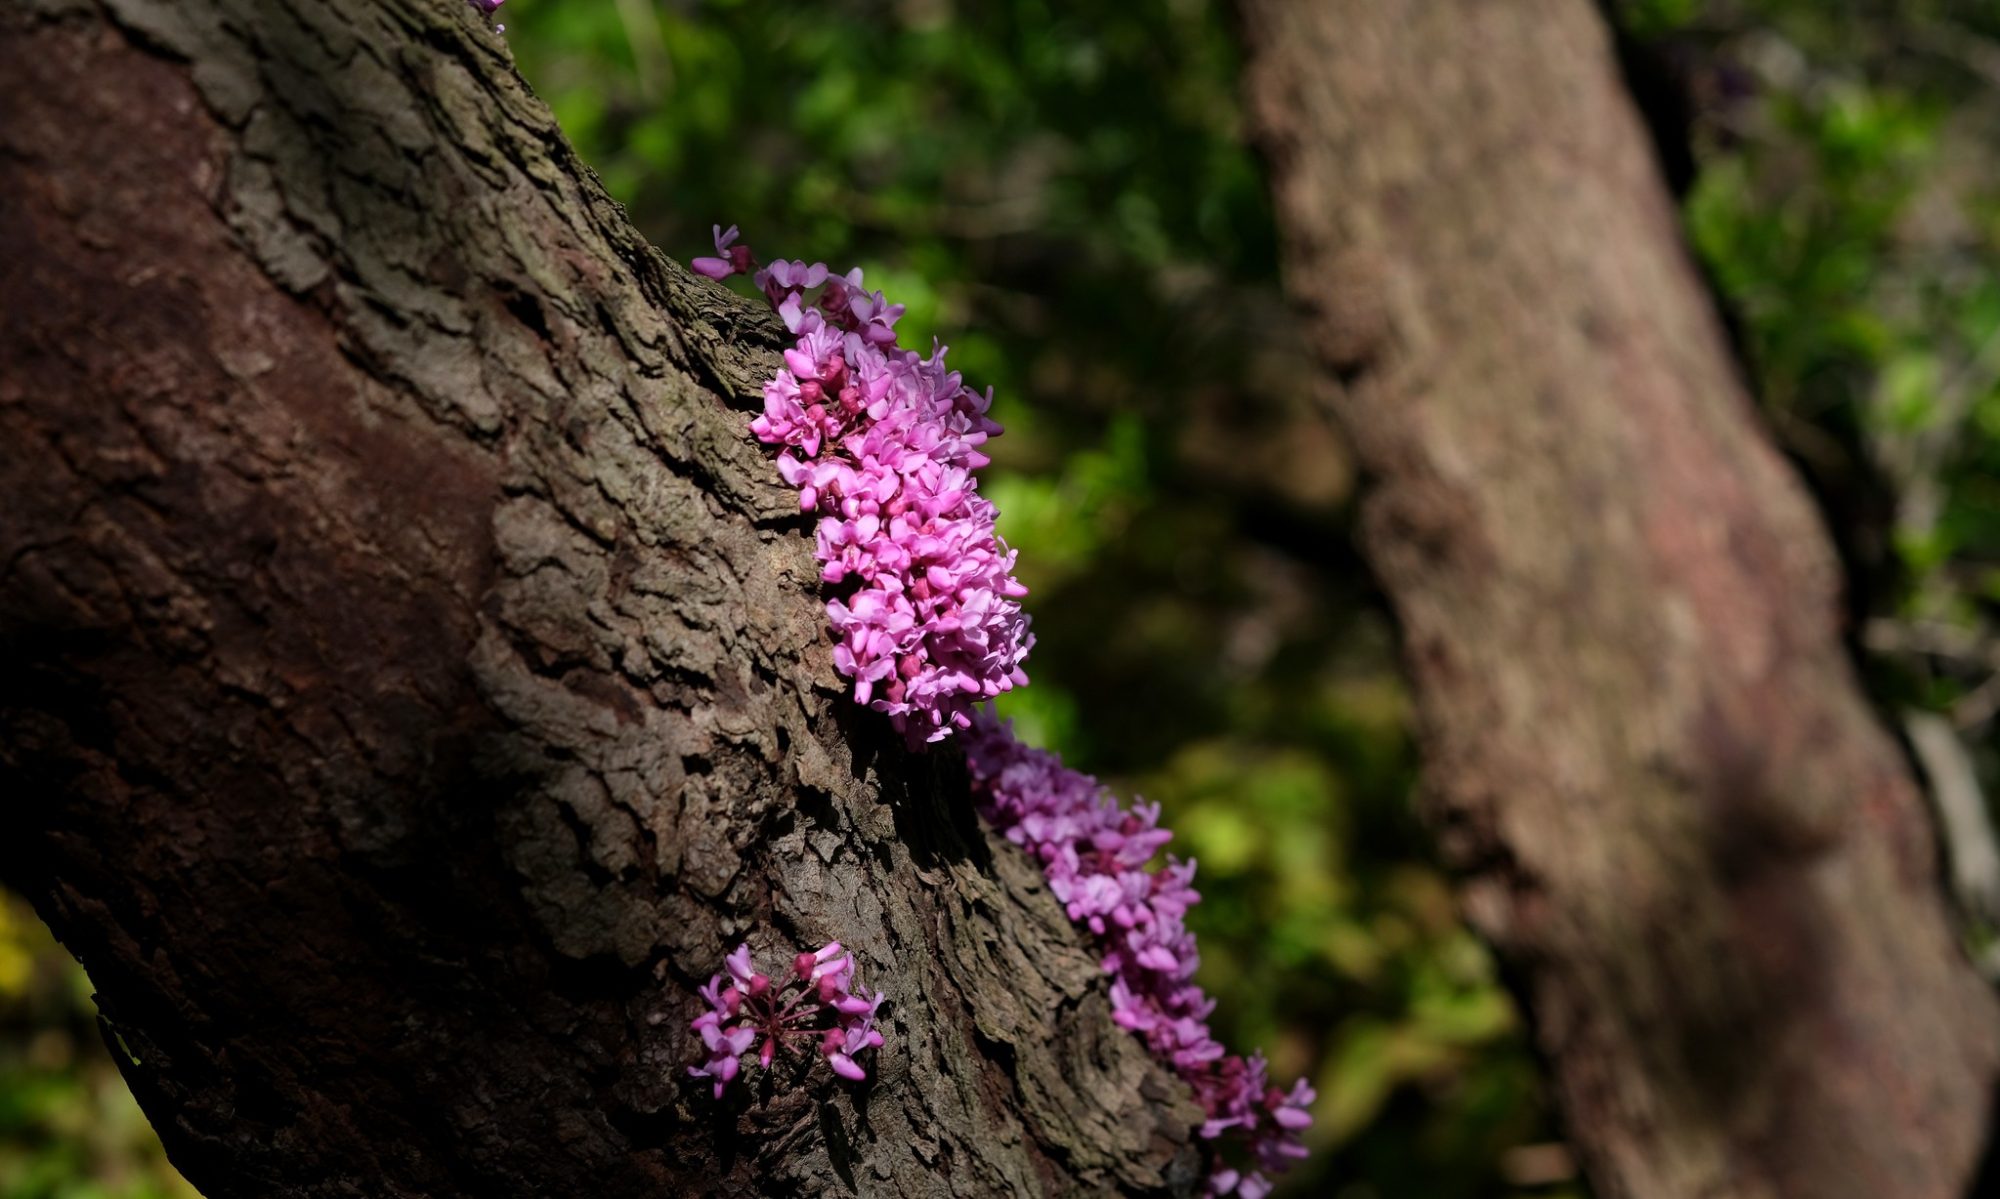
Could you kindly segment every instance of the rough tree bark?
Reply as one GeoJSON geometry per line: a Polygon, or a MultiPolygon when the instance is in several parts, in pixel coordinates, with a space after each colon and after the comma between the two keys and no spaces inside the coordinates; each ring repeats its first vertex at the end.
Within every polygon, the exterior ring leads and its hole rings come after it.
{"type": "Polygon", "coordinates": [[[766,314],[665,260],[634,233],[461,0],[8,0],[0,6],[0,371],[0,866],[89,968],[124,1072],[180,1169],[210,1197],[1186,1193],[1194,1166],[1191,1103],[1110,1018],[1095,965],[1028,864],[977,829],[953,753],[912,754],[837,695],[805,523],[744,427],[781,331],[766,314]],[[717,1102],[686,1078],[695,987],[744,936],[767,955],[838,938],[892,1000],[888,1041],[867,1084],[833,1086],[826,1071],[717,1102]]]}
{"type": "Polygon", "coordinates": [[[1398,615],[1425,724],[1428,814],[1462,880],[1465,909],[1513,969],[1589,1176],[1610,1199],[1952,1197],[1963,1193],[1986,1131],[2000,1011],[1955,944],[1921,797],[1902,758],[1861,697],[1837,629],[1838,563],[1801,487],[1761,433],[1616,67],[1607,31],[1590,0],[1449,4],[1420,0],[1243,0],[1252,118],[1272,170],[1290,290],[1306,311],[1318,352],[1344,383],[1336,406],[1375,485],[1364,509],[1365,547],[1398,615]]]}

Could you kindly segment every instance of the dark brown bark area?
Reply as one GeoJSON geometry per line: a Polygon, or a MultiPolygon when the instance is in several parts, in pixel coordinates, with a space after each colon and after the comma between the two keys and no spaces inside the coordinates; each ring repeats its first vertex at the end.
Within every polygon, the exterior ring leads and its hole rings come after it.
{"type": "Polygon", "coordinates": [[[178,1165],[209,1197],[1149,1193],[1190,1186],[1192,1107],[1132,1037],[1111,1025],[1096,967],[1029,865],[977,829],[953,752],[914,756],[838,695],[805,522],[744,426],[780,331],[768,315],[669,263],[637,237],[461,2],[5,2],[0,10],[0,865],[89,968],[123,1069],[178,1165]],[[825,1070],[714,1102],[688,1078],[694,989],[745,936],[770,960],[838,938],[893,1001],[874,1078],[837,1086],[825,1070]]]}
{"type": "Polygon", "coordinates": [[[1345,383],[1336,406],[1375,485],[1365,507],[1366,550],[1398,614],[1426,728],[1427,812],[1462,880],[1465,909],[1514,971],[1589,1175],[1607,1199],[1956,1197],[1981,1147],[1996,1064],[1996,1003],[1961,955],[1939,895],[1928,820],[1906,764],[1865,705],[1837,635],[1837,562],[1800,486],[1761,433],[1615,65],[1607,33],[1589,0],[1456,4],[1403,0],[1243,0],[1253,121],[1271,163],[1290,290],[1307,312],[1320,355],[1345,383]]]}

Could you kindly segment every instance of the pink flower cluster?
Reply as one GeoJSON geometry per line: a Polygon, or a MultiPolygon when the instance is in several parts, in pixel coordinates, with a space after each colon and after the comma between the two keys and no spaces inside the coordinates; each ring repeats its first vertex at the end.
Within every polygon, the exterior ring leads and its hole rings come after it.
{"type": "Polygon", "coordinates": [[[740,1073],[742,1055],[755,1048],[759,1065],[767,1071],[780,1050],[795,1054],[810,1045],[824,1057],[836,1074],[854,1081],[867,1077],[854,1055],[884,1043],[881,1033],[874,1028],[874,1017],[885,996],[880,992],[867,999],[853,991],[853,961],[837,942],[795,957],[791,978],[781,985],[755,970],[747,943],[725,958],[725,972],[716,975],[700,991],[710,1007],[691,1023],[709,1053],[705,1064],[688,1068],[690,1076],[714,1078],[714,1096],[720,1098],[729,1082],[740,1073]]]}
{"type": "MultiPolygon", "coordinates": [[[[1012,575],[1015,557],[994,531],[995,506],[978,494],[974,471],[989,461],[978,447],[1002,430],[986,415],[993,397],[973,391],[944,363],[945,348],[937,345],[928,358],[897,346],[894,325],[904,308],[864,289],[860,270],[833,276],[825,265],[779,260],[753,276],[796,340],[765,389],[765,410],[750,426],[762,441],[787,447],[776,460],[781,477],[799,489],[802,510],[820,513],[815,546],[825,582],[850,586],[826,608],[837,638],[835,668],[855,682],[854,699],[885,713],[913,741],[937,741],[970,724],[974,705],[1028,681],[1022,664],[1034,641],[1019,600],[1027,592],[1012,575]]],[[[716,257],[696,258],[691,267],[711,279],[752,271],[755,261],[733,227],[715,232],[716,257]]]]}
{"type": "Polygon", "coordinates": [[[1297,1134],[1311,1123],[1307,1108],[1316,1094],[1303,1079],[1286,1092],[1270,1085],[1262,1055],[1227,1055],[1206,1024],[1215,1003],[1191,979],[1199,960],[1194,939],[1182,921],[1199,896],[1192,886],[1196,863],[1168,857],[1158,870],[1148,866],[1173,835],[1158,826],[1159,806],[1137,801],[1124,808],[1091,777],[1067,768],[1051,753],[1026,747],[987,711],[980,711],[965,739],[968,766],[982,817],[1041,864],[1053,893],[1072,920],[1090,930],[1100,950],[1102,967],[1110,974],[1114,1020],[1143,1036],[1150,1048],[1188,1082],[1208,1116],[1200,1133],[1211,1140],[1227,1139],[1245,1147],[1250,1169],[1226,1165],[1218,1143],[1205,1194],[1260,1199],[1272,1189],[1267,1173],[1281,1172],[1307,1153],[1297,1134]]]}
{"type": "MultiPolygon", "coordinates": [[[[782,260],[760,270],[734,227],[715,230],[716,257],[695,258],[692,269],[713,279],[751,273],[796,340],[765,392],[765,410],[750,426],[761,441],[786,447],[776,461],[782,478],[799,489],[802,510],[819,513],[817,554],[826,583],[851,585],[826,607],[838,639],[833,661],[855,683],[854,698],[884,712],[913,739],[935,741],[962,729],[980,814],[1039,863],[1071,919],[1089,930],[1100,950],[1117,1022],[1136,1033],[1189,1084],[1207,1116],[1200,1133],[1213,1144],[1205,1195],[1263,1199],[1275,1175],[1301,1158],[1314,1090],[1301,1079],[1286,1092],[1270,1084],[1262,1055],[1228,1055],[1208,1029],[1214,1003],[1192,980],[1199,956],[1183,917],[1196,901],[1193,860],[1150,865],[1170,839],[1153,804],[1122,806],[1090,777],[1064,767],[1054,755],[1023,746],[979,703],[1028,680],[1020,665],[1033,644],[1010,552],[994,531],[994,505],[978,495],[972,472],[988,461],[978,448],[1001,429],[986,415],[992,396],[973,392],[945,366],[942,346],[926,358],[897,346],[894,325],[904,309],[863,288],[861,272],[833,276],[824,265],[782,260]]],[[[801,994],[783,1004],[740,948],[728,961],[734,985],[722,991],[720,974],[704,992],[714,1010],[694,1021],[711,1055],[693,1074],[716,1078],[717,1095],[760,1036],[764,1065],[787,1036],[816,1035],[837,1073],[861,1078],[851,1054],[882,1040],[871,1028],[875,1004],[847,994],[845,971],[816,972],[840,947],[798,957],[801,994]],[[823,993],[810,1012],[832,1011],[835,1025],[813,1032],[814,1014],[800,1014],[799,997],[823,993]]]]}

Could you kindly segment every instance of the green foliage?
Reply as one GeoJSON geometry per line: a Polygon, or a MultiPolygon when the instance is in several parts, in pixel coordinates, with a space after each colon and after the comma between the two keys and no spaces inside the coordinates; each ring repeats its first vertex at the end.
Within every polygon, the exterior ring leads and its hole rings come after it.
{"type": "Polygon", "coordinates": [[[109,1058],[96,1027],[89,983],[78,966],[55,942],[23,901],[0,891],[0,1194],[10,1199],[199,1199],[166,1162],[157,1140],[109,1058]]]}
{"type": "Polygon", "coordinates": [[[1856,608],[1871,644],[1889,653],[1872,664],[1879,691],[1898,702],[1949,710],[1979,747],[1992,783],[1990,691],[1996,570],[2000,562],[2000,237],[2000,9],[1986,0],[1824,5],[1800,0],[1644,0],[1627,6],[1683,64],[1700,105],[1695,132],[1703,168],[1686,206],[1694,245],[1739,320],[1747,361],[1781,438],[1825,498],[1856,578],[1856,608]]]}

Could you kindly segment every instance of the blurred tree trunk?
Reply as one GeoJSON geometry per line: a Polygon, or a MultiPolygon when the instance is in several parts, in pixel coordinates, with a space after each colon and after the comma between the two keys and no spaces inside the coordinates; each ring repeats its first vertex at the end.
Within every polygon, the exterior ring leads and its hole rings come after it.
{"type": "Polygon", "coordinates": [[[1019,854],[993,852],[971,816],[953,754],[913,757],[837,695],[805,522],[744,425],[783,332],[768,315],[669,263],[635,234],[463,2],[7,0],[0,5],[0,439],[0,866],[89,968],[121,1066],[180,1169],[212,1199],[268,1196],[1186,1193],[1196,1110],[1109,1015],[1096,964],[1019,854]],[[894,1005],[870,1081],[836,1086],[826,1070],[715,1102],[691,1079],[693,991],[746,936],[774,963],[830,938],[847,944],[894,1005]]]}
{"type": "Polygon", "coordinates": [[[1365,505],[1365,547],[1398,615],[1426,730],[1426,812],[1462,882],[1464,908],[1511,968],[1589,1176],[1607,1199],[1957,1197],[1971,1178],[1987,1126],[2000,1011],[1953,938],[1924,807],[1907,765],[1862,698],[1837,628],[1838,563],[1800,485],[1764,436],[1696,271],[1596,8],[1585,0],[1466,4],[1402,0],[1243,0],[1252,119],[1272,169],[1289,290],[1307,313],[1318,353],[1343,382],[1338,407],[1374,488],[1365,505]]]}

